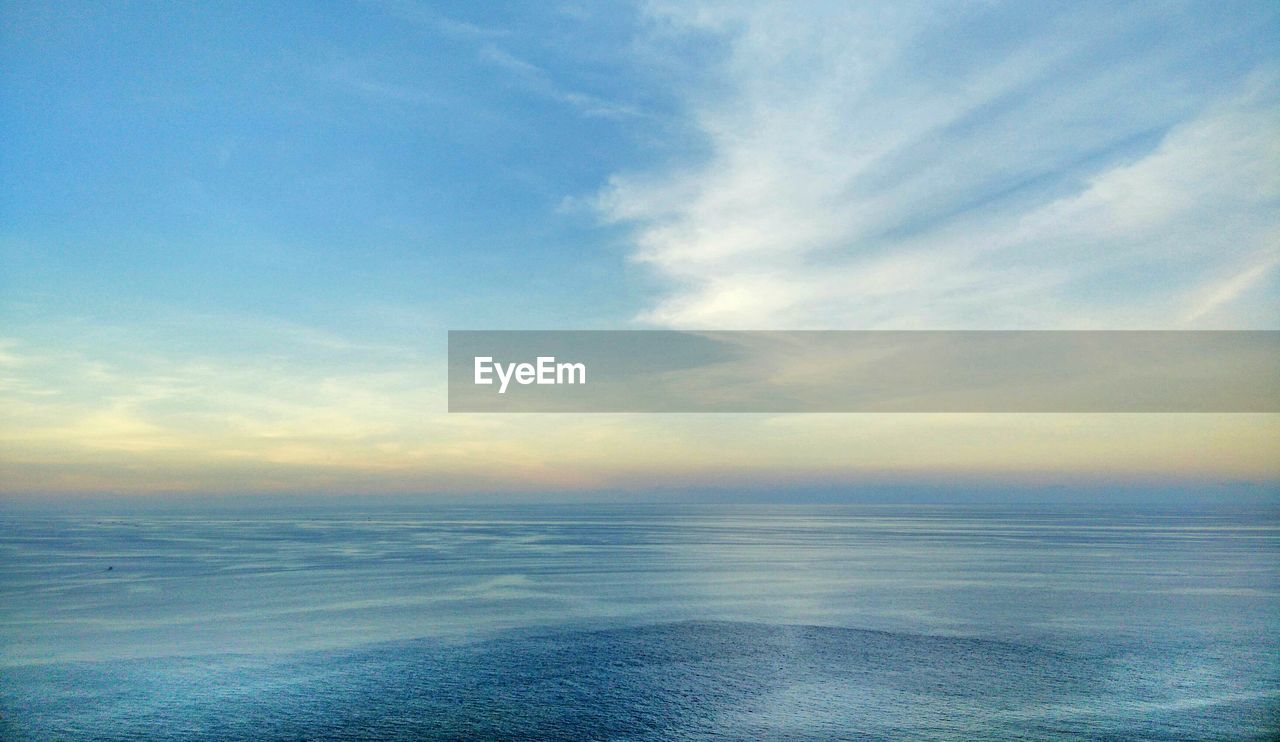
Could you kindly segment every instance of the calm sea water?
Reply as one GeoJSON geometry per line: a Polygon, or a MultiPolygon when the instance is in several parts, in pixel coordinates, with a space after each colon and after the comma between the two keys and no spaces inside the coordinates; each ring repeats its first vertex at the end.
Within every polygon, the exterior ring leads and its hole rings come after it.
{"type": "Polygon", "coordinates": [[[824,506],[434,508],[413,512],[341,513],[316,511],[232,516],[0,516],[0,737],[18,739],[497,737],[673,739],[994,738],[1274,739],[1280,736],[1280,520],[1274,511],[824,506]]]}

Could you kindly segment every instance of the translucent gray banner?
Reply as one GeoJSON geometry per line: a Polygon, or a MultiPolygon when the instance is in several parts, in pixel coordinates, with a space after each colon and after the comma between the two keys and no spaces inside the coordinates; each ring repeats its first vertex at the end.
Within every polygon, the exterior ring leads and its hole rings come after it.
{"type": "Polygon", "coordinates": [[[449,411],[460,412],[1280,412],[1280,331],[789,331],[763,332],[595,331],[449,331],[449,411]]]}

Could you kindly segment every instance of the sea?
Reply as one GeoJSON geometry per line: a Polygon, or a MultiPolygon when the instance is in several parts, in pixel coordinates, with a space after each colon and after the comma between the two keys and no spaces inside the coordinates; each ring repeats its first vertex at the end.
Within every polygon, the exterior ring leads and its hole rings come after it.
{"type": "Polygon", "coordinates": [[[356,507],[329,506],[265,511],[73,513],[0,513],[0,737],[6,740],[545,739],[687,740],[1280,739],[1280,512],[1276,508],[863,505],[637,505],[356,507]]]}

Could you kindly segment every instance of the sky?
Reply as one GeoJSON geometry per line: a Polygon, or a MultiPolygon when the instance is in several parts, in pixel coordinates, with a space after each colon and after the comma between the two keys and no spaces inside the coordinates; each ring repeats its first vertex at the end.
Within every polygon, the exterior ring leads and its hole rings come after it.
{"type": "Polygon", "coordinates": [[[445,331],[458,329],[1280,329],[1280,4],[1246,3],[423,3],[405,1],[340,3],[0,3],[0,494],[45,499],[87,494],[415,493],[426,497],[563,496],[755,487],[783,491],[906,483],[1244,482],[1279,491],[1280,423],[1276,415],[456,415],[445,412],[445,331]]]}

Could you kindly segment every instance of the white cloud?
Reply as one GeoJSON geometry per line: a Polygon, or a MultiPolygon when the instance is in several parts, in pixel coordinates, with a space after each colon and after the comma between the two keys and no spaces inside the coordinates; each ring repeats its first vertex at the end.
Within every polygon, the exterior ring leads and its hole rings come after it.
{"type": "Polygon", "coordinates": [[[627,104],[612,101],[580,91],[567,88],[555,81],[546,70],[512,54],[493,44],[488,44],[481,48],[479,54],[481,59],[502,70],[520,82],[530,92],[573,107],[587,117],[612,118],[627,118],[641,115],[637,109],[627,104]]]}
{"type": "Polygon", "coordinates": [[[1231,303],[1247,292],[1255,288],[1257,284],[1280,264],[1280,254],[1273,253],[1265,255],[1257,262],[1224,280],[1213,281],[1198,291],[1182,320],[1186,323],[1194,323],[1207,317],[1211,317],[1223,306],[1231,303]]]}
{"type": "MultiPolygon", "coordinates": [[[[634,259],[667,280],[667,292],[639,319],[663,326],[718,329],[914,327],[1165,327],[1181,318],[1191,322],[1247,292],[1217,292],[1220,301],[1199,314],[1185,303],[1205,282],[1242,263],[1272,260],[1280,230],[1280,117],[1274,74],[1238,75],[1207,94],[1175,69],[1195,61],[1196,51],[1158,44],[1140,53],[1122,54],[1126,34],[1156,21],[1139,10],[1095,15],[1075,12],[1034,24],[1034,31],[949,47],[946,42],[972,32],[980,7],[833,4],[792,7],[701,4],[651,7],[654,34],[708,34],[726,45],[713,82],[689,90],[688,123],[709,147],[705,158],[652,172],[616,174],[596,202],[607,220],[633,225],[634,259]]],[[[1271,317],[1247,310],[1234,316],[1246,325],[1267,326],[1271,317]]]]}

